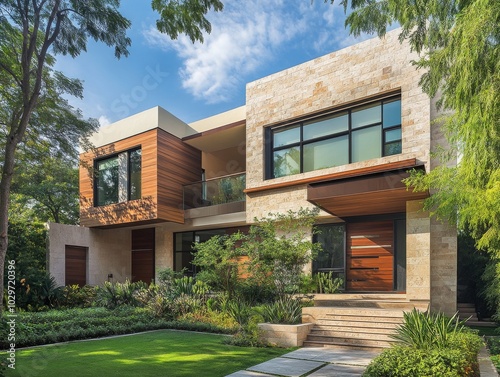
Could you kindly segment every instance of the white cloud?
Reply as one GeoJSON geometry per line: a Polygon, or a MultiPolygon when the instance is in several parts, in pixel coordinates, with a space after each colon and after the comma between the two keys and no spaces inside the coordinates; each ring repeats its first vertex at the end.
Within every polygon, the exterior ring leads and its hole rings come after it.
{"type": "Polygon", "coordinates": [[[110,124],[112,124],[111,123],[110,119],[106,116],[105,115],[101,115],[98,119],[99,122],[101,127],[104,127],[110,124]]]}
{"type": "Polygon", "coordinates": [[[246,82],[246,76],[277,58],[277,53],[284,53],[292,44],[303,46],[304,56],[323,54],[351,44],[355,41],[344,28],[344,19],[343,8],[318,1],[312,3],[302,0],[285,1],[281,0],[225,0],[223,12],[208,15],[213,29],[210,35],[204,35],[204,44],[198,43],[192,44],[187,37],[182,36],[173,41],[167,36],[159,33],[153,25],[143,33],[150,45],[176,52],[183,62],[179,72],[184,88],[196,97],[210,103],[224,102],[230,99],[235,90],[240,90],[246,82]]]}
{"type": "Polygon", "coordinates": [[[183,65],[180,71],[184,87],[196,97],[204,99],[209,103],[221,102],[229,99],[234,89],[246,83],[242,76],[254,71],[273,58],[273,50],[281,46],[306,30],[304,19],[287,3],[280,0],[265,0],[249,1],[230,0],[225,2],[224,12],[210,15],[212,30],[211,34],[204,37],[204,44],[198,43],[193,44],[184,35],[173,41],[161,34],[153,26],[145,32],[146,38],[150,44],[160,46],[166,49],[173,49],[183,61],[183,65]]]}

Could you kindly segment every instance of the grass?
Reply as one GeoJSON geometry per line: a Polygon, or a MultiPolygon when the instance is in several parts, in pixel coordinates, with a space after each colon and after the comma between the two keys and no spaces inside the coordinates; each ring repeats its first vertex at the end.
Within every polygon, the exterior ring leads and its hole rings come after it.
{"type": "Polygon", "coordinates": [[[497,370],[498,371],[500,372],[500,337],[498,336],[490,336],[486,337],[486,342],[487,342],[491,357],[491,359],[497,370]]]}
{"type": "Polygon", "coordinates": [[[188,377],[196,376],[211,377],[220,377],[268,360],[290,351],[290,349],[237,347],[223,344],[224,335],[219,335],[169,330],[161,330],[152,332],[114,338],[76,342],[18,350],[16,354],[16,370],[7,370],[7,377],[91,376],[124,377],[147,377],[151,376],[188,377]]]}

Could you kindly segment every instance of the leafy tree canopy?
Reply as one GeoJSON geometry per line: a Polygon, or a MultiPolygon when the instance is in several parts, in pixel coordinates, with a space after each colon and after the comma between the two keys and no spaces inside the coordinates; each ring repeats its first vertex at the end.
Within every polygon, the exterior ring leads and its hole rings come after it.
{"type": "Polygon", "coordinates": [[[442,165],[427,174],[413,174],[407,183],[419,190],[433,190],[433,194],[426,202],[426,207],[440,218],[446,219],[464,229],[469,228],[481,248],[500,251],[500,112],[499,108],[500,76],[500,2],[496,0],[413,0],[341,0],[345,10],[350,12],[345,23],[356,36],[362,32],[373,33],[383,36],[391,23],[398,23],[401,27],[400,40],[408,40],[412,48],[421,55],[415,66],[424,69],[421,84],[424,91],[432,97],[437,96],[439,100],[438,105],[446,115],[434,123],[432,127],[443,127],[451,148],[437,153],[436,157],[442,160],[442,165]],[[454,160],[459,156],[457,165],[453,167],[446,163],[454,160]]]}

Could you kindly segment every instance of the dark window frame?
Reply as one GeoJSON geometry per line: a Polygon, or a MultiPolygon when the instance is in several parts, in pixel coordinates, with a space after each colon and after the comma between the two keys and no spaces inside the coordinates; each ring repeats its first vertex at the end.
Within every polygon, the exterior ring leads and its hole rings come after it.
{"type": "Polygon", "coordinates": [[[383,124],[384,120],[384,104],[396,101],[401,101],[401,94],[397,94],[389,96],[375,99],[357,104],[353,106],[322,114],[312,118],[303,119],[294,123],[272,127],[266,127],[264,132],[265,142],[265,180],[270,179],[279,178],[274,176],[274,153],[284,150],[294,148],[299,148],[299,172],[282,176],[289,176],[306,172],[304,169],[304,147],[308,145],[327,140],[333,140],[347,135],[348,139],[348,164],[353,163],[353,134],[359,131],[380,125],[381,129],[380,143],[381,147],[381,157],[402,153],[402,137],[388,142],[386,140],[386,134],[390,131],[399,129],[402,130],[402,118],[399,124],[384,128],[383,124]],[[314,120],[320,121],[322,118],[326,118],[341,114],[346,112],[348,119],[347,130],[341,131],[318,137],[305,140],[303,136],[304,132],[305,123],[314,120]],[[352,112],[368,105],[380,103],[380,121],[354,128],[352,126],[352,112]],[[277,147],[274,147],[274,138],[275,132],[300,127],[300,141],[277,147]],[[401,149],[398,153],[388,154],[385,153],[386,146],[397,143],[400,143],[401,149]]]}
{"type": "MultiPolygon", "coordinates": [[[[127,201],[131,201],[131,168],[130,157],[132,153],[138,150],[141,150],[141,193],[139,193],[139,197],[143,196],[142,195],[142,147],[141,145],[125,150],[104,156],[94,159],[93,164],[93,168],[94,172],[93,177],[93,197],[94,207],[100,207],[108,205],[112,205],[120,203],[119,201],[114,203],[104,204],[98,204],[99,199],[98,195],[99,175],[98,165],[102,162],[119,156],[120,155],[126,153],[127,155],[127,188],[126,186],[127,194],[127,201]]],[[[139,200],[137,199],[132,199],[133,200],[139,200]]],[[[117,184],[119,185],[119,181],[117,184]]]]}

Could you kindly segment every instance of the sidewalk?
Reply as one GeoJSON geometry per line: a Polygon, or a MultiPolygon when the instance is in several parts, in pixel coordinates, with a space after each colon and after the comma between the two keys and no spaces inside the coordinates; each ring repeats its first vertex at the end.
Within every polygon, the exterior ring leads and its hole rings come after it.
{"type": "Polygon", "coordinates": [[[239,371],[231,374],[225,377],[268,377],[271,375],[275,375],[291,377],[298,377],[304,375],[311,377],[326,377],[330,376],[343,377],[348,377],[361,376],[366,367],[379,352],[373,351],[317,347],[302,348],[282,356],[251,367],[246,370],[239,371]]]}

